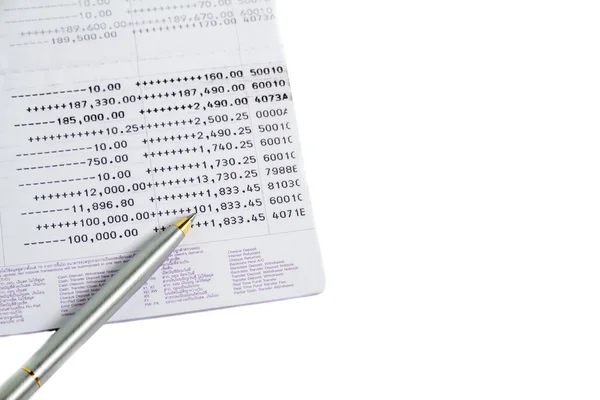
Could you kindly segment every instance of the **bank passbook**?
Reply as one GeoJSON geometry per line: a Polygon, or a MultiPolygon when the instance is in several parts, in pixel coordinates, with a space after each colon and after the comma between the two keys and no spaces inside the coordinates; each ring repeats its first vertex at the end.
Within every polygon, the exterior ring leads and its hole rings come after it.
{"type": "Polygon", "coordinates": [[[0,0],[0,224],[0,336],[54,329],[76,312],[147,241],[181,217],[199,213],[185,242],[111,321],[119,321],[176,314],[311,295],[323,291],[324,276],[300,147],[288,72],[276,25],[274,1],[237,1],[213,0],[176,3],[161,1],[88,0],[74,2],[0,0]]]}

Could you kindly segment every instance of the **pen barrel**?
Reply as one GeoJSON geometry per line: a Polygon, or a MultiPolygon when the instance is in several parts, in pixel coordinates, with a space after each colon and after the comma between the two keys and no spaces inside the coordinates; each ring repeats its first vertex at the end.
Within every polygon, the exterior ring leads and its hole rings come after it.
{"type": "Polygon", "coordinates": [[[25,364],[23,368],[13,375],[4,385],[0,386],[0,400],[22,400],[29,399],[69,358],[141,288],[144,284],[158,269],[186,236],[178,227],[172,226],[157,237],[127,263],[72,317],[56,332],[47,341],[25,364]]]}

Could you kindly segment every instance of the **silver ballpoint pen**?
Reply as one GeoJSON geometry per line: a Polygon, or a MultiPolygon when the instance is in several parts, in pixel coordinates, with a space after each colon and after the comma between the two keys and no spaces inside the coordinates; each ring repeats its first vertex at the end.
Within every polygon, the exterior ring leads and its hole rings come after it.
{"type": "Polygon", "coordinates": [[[23,400],[31,398],[48,379],[105,323],[130,299],[159,268],[181,242],[191,227],[196,213],[177,222],[151,241],[115,274],[80,310],[52,335],[46,343],[7,381],[0,388],[0,400],[23,400]]]}

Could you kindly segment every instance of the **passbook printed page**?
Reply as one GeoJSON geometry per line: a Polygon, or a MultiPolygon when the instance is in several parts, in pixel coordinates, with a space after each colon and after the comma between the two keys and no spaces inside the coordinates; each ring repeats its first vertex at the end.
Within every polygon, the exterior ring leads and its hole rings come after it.
{"type": "Polygon", "coordinates": [[[278,35],[274,0],[0,0],[0,336],[55,329],[76,312],[144,243],[184,216],[198,212],[194,225],[181,246],[111,321],[120,321],[241,305],[317,294],[323,290],[324,278],[302,159],[287,69],[278,35]]]}

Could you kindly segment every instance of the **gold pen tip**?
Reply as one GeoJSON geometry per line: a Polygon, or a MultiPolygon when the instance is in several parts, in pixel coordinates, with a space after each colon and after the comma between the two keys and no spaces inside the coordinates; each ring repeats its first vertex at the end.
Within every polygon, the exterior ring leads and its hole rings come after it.
{"type": "Polygon", "coordinates": [[[185,234],[187,234],[193,223],[193,222],[197,215],[198,214],[194,213],[176,222],[174,225],[178,228],[185,234]]]}

